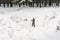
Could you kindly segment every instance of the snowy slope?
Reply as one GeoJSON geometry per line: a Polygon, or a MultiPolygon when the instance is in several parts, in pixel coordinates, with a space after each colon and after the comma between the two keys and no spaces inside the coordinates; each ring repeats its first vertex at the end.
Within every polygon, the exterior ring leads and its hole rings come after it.
{"type": "Polygon", "coordinates": [[[54,8],[50,7],[52,8],[0,8],[1,9],[0,12],[0,40],[60,40],[60,30],[56,30],[58,25],[59,29],[60,27],[60,8],[54,8]],[[32,25],[32,21],[31,21],[33,18],[34,17],[36,21],[36,27],[34,27],[36,28],[32,27],[31,23],[32,25]]]}

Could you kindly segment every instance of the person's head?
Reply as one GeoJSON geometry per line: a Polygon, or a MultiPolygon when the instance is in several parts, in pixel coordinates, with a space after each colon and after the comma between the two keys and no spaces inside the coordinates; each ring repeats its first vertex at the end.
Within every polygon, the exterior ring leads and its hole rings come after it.
{"type": "Polygon", "coordinates": [[[33,19],[35,19],[34,16],[33,19]]]}

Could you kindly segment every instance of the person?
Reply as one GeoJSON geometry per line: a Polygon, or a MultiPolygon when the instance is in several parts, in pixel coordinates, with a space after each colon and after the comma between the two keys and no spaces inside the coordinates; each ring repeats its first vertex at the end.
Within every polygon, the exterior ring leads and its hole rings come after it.
{"type": "Polygon", "coordinates": [[[35,27],[35,18],[33,18],[32,23],[32,27],[35,27]]]}

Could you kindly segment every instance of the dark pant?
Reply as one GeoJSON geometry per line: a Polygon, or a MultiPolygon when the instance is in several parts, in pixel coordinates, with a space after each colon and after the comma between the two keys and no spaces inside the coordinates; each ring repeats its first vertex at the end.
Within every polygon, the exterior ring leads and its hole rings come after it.
{"type": "Polygon", "coordinates": [[[35,27],[35,23],[31,23],[33,24],[31,25],[35,27]]]}

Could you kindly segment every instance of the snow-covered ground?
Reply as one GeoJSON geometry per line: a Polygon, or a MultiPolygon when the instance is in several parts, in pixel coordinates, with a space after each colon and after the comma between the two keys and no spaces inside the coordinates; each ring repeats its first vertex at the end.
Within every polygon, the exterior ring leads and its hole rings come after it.
{"type": "Polygon", "coordinates": [[[27,8],[29,7],[23,8],[14,7],[12,8],[6,8],[0,7],[0,40],[60,40],[60,7],[53,7],[39,8],[27,8]],[[35,20],[36,25],[35,23],[36,27],[32,27],[32,21],[31,21],[34,17],[36,21],[35,20]]]}

